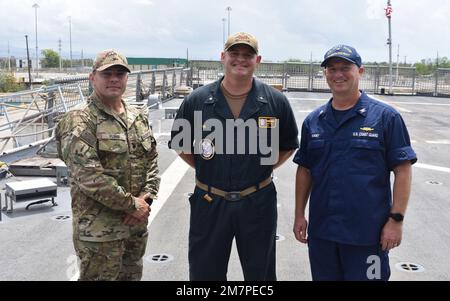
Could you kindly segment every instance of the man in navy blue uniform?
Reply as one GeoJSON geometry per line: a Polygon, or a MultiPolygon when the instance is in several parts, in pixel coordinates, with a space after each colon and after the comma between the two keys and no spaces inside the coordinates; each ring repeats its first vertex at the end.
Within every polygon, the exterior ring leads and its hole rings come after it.
{"type": "Polygon", "coordinates": [[[254,71],[261,61],[257,41],[251,34],[240,32],[229,37],[221,54],[221,61],[224,67],[224,77],[212,83],[197,89],[185,98],[177,113],[172,130],[171,148],[178,151],[181,158],[196,170],[196,186],[193,194],[190,198],[191,214],[189,236],[189,268],[190,280],[226,280],[228,263],[234,237],[245,280],[276,280],[275,255],[277,217],[276,190],[272,178],[273,169],[284,163],[298,147],[298,130],[292,110],[286,97],[279,91],[253,78],[254,71]],[[269,157],[277,153],[279,153],[271,163],[269,157]],[[180,121],[187,121],[182,128],[178,126],[180,121]],[[189,128],[187,137],[182,132],[189,128]],[[179,136],[184,136],[181,142],[179,136]]]}
{"type": "Polygon", "coordinates": [[[293,230],[298,241],[308,243],[310,263],[313,280],[388,280],[390,276],[388,251],[400,245],[402,238],[402,224],[410,193],[411,181],[411,165],[417,161],[416,155],[411,147],[409,135],[403,120],[399,113],[391,107],[370,97],[358,88],[359,80],[364,71],[360,56],[354,48],[346,45],[338,45],[326,52],[322,64],[328,84],[332,92],[332,97],[329,102],[310,113],[302,124],[300,148],[293,159],[298,165],[296,180],[296,197],[295,220],[293,230]],[[305,217],[305,208],[309,197],[309,226],[305,217]],[[391,170],[394,174],[393,192],[391,192],[390,177],[391,170]]]}

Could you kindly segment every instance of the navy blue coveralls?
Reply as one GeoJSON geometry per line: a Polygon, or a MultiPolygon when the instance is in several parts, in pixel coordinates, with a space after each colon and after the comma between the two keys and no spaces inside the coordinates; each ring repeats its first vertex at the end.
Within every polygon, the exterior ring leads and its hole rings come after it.
{"type": "MultiPolygon", "coordinates": [[[[274,184],[270,184],[237,201],[231,201],[203,190],[196,186],[194,193],[189,199],[191,208],[189,239],[189,262],[190,280],[226,280],[227,269],[233,238],[235,238],[245,280],[276,280],[275,263],[275,244],[277,219],[276,192],[274,184]],[[207,201],[206,193],[213,200],[207,201]]],[[[201,182],[227,192],[240,191],[255,185],[270,177],[273,169],[273,165],[261,165],[261,153],[259,147],[257,153],[249,154],[249,139],[247,131],[245,137],[245,154],[224,154],[215,153],[213,157],[208,159],[194,153],[196,178],[201,182]]],[[[253,119],[258,123],[260,118],[278,118],[276,125],[279,128],[279,150],[292,150],[298,148],[298,130],[292,110],[287,99],[282,93],[255,79],[238,118],[245,121],[253,119]]],[[[225,129],[226,120],[235,120],[220,89],[222,79],[195,90],[184,100],[177,113],[176,119],[185,118],[193,125],[194,111],[202,112],[202,123],[209,119],[219,119],[225,129]]],[[[236,152],[238,126],[235,126],[234,141],[228,141],[225,134],[223,145],[233,146],[236,152]]],[[[211,132],[202,129],[202,138],[206,137],[211,132]]],[[[180,131],[172,130],[172,141],[180,131]]],[[[193,141],[194,135],[192,128],[191,138],[193,141]]],[[[212,141],[217,146],[219,141],[212,141]]],[[[173,143],[170,148],[175,149],[173,143]]]]}
{"type": "Polygon", "coordinates": [[[371,98],[363,92],[360,99],[337,124],[332,111],[331,100],[308,115],[304,121],[302,127],[300,148],[294,158],[294,162],[310,170],[312,185],[309,208],[308,243],[312,275],[314,280],[367,280],[367,271],[372,262],[367,256],[374,255],[378,256],[381,262],[381,280],[388,280],[390,273],[388,258],[388,252],[383,252],[380,248],[380,237],[382,228],[387,221],[392,203],[390,179],[390,172],[398,165],[408,159],[413,165],[417,160],[416,155],[411,146],[408,132],[401,116],[396,110],[389,106],[371,98]]]}

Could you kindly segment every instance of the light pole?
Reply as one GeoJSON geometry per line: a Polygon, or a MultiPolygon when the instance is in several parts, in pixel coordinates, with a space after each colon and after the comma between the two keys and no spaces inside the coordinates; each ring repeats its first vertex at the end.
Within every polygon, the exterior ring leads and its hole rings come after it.
{"type": "Polygon", "coordinates": [[[225,33],[226,35],[225,30],[225,26],[226,18],[222,18],[223,36],[223,46],[225,43],[225,33]]]}
{"type": "Polygon", "coordinates": [[[8,72],[11,72],[11,59],[10,52],[10,48],[9,39],[8,42],[8,72]]]}
{"type": "Polygon", "coordinates": [[[58,41],[59,58],[59,70],[61,73],[62,69],[62,59],[61,54],[62,56],[61,52],[62,48],[62,44],[61,37],[58,41]]]}
{"type": "Polygon", "coordinates": [[[31,91],[33,88],[31,77],[30,62],[29,50],[28,43],[28,35],[25,35],[26,42],[27,58],[27,65],[29,81],[29,87],[31,91]]]}
{"type": "Polygon", "coordinates": [[[232,9],[229,5],[226,9],[228,13],[228,36],[230,36],[230,13],[232,9]]]}
{"type": "Polygon", "coordinates": [[[68,17],[69,23],[69,36],[70,52],[70,65],[71,69],[73,67],[72,58],[72,41],[71,24],[71,16],[68,17]]]}
{"type": "Polygon", "coordinates": [[[39,7],[40,6],[36,3],[32,6],[35,10],[35,32],[36,56],[36,65],[34,66],[36,73],[36,77],[38,77],[39,61],[38,43],[37,26],[37,10],[39,7]]]}
{"type": "Polygon", "coordinates": [[[396,82],[398,82],[399,72],[399,56],[400,58],[399,51],[400,46],[398,43],[397,53],[397,57],[396,72],[396,82]]]}
{"type": "Polygon", "coordinates": [[[391,1],[387,0],[387,7],[385,10],[386,16],[388,20],[388,27],[389,35],[387,44],[389,45],[389,94],[392,94],[392,79],[393,75],[392,60],[392,44],[391,25],[391,20],[392,10],[391,1]]]}

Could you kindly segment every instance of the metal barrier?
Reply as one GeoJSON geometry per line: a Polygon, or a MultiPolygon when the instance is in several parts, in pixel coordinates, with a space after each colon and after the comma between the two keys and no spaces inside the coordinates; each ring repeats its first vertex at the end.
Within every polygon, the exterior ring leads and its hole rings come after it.
{"type": "MultiPolygon", "coordinates": [[[[274,86],[281,86],[282,90],[288,91],[330,92],[323,73],[323,69],[319,63],[261,63],[255,72],[255,76],[261,81],[274,86]]],[[[413,95],[426,95],[433,96],[450,97],[450,69],[438,69],[434,74],[427,76],[418,75],[414,67],[394,67],[392,78],[392,91],[394,94],[413,95]]],[[[360,88],[368,92],[378,94],[385,94],[389,93],[389,70],[388,66],[369,65],[365,66],[365,72],[360,80],[360,88]]],[[[223,67],[219,61],[190,61],[190,65],[192,72],[193,88],[206,84],[219,78],[223,75],[223,67]]]]}
{"type": "Polygon", "coordinates": [[[38,89],[30,91],[12,94],[0,99],[0,109],[3,113],[4,122],[0,123],[0,153],[3,153],[5,150],[31,144],[37,141],[49,138],[52,134],[55,125],[54,121],[58,116],[84,101],[85,97],[79,84],[73,83],[67,85],[63,85],[43,86],[38,89]]]}
{"type": "Polygon", "coordinates": [[[438,69],[435,74],[435,83],[436,81],[435,87],[434,96],[446,96],[450,95],[450,69],[438,69]]]}
{"type": "MultiPolygon", "coordinates": [[[[17,148],[45,140],[52,136],[52,132],[55,126],[55,120],[65,112],[80,104],[84,103],[86,98],[93,92],[87,75],[53,80],[50,81],[50,85],[29,91],[15,93],[0,97],[0,155],[4,154],[6,150],[17,148]]],[[[177,87],[184,85],[192,84],[190,69],[178,68],[165,69],[133,72],[129,74],[126,91],[123,99],[133,104],[140,103],[147,106],[147,97],[156,93],[161,101],[173,98],[177,87]]]]}
{"type": "MultiPolygon", "coordinates": [[[[173,68],[131,72],[128,79],[127,86],[124,96],[125,99],[139,102],[147,99],[150,94],[160,93],[163,101],[173,97],[175,88],[182,85],[188,85],[190,70],[187,68],[173,68]]],[[[83,76],[81,77],[72,77],[54,80],[49,83],[53,84],[66,85],[76,83],[80,85],[85,96],[91,95],[92,89],[88,77],[89,76],[83,76]]]]}

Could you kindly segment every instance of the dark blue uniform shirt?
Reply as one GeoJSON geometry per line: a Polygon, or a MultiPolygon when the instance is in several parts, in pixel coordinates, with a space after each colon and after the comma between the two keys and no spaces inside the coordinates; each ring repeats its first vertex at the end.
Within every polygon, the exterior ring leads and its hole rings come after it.
{"type": "Polygon", "coordinates": [[[409,135],[403,120],[399,113],[391,107],[369,97],[363,91],[360,99],[354,107],[337,123],[332,113],[331,100],[308,115],[303,122],[300,147],[294,158],[294,162],[309,169],[312,177],[312,188],[309,207],[309,236],[351,245],[374,245],[379,243],[381,230],[387,219],[392,204],[390,174],[394,167],[407,160],[414,164],[417,160],[416,155],[411,147],[409,135]]]}
{"type": "MultiPolygon", "coordinates": [[[[262,154],[259,145],[255,154],[248,151],[256,146],[250,142],[247,130],[244,143],[245,153],[237,155],[237,147],[243,147],[238,143],[237,134],[239,126],[235,126],[234,131],[234,140],[230,140],[224,135],[223,145],[225,150],[226,146],[234,148],[234,154],[220,154],[216,152],[211,159],[205,159],[198,154],[194,154],[196,175],[197,179],[206,184],[227,191],[239,191],[257,184],[270,176],[273,169],[273,165],[261,165],[261,158],[269,156],[262,154]]],[[[254,78],[251,90],[241,111],[239,118],[245,122],[250,119],[254,119],[259,129],[261,117],[266,120],[277,119],[275,125],[279,131],[279,150],[290,150],[298,148],[298,130],[294,115],[287,99],[282,93],[254,78]]],[[[188,120],[191,125],[191,143],[194,142],[194,111],[202,112],[202,123],[209,119],[216,119],[220,121],[225,129],[226,120],[234,120],[232,113],[220,89],[222,79],[195,90],[184,100],[177,113],[176,119],[182,118],[188,120]]],[[[206,138],[212,131],[202,129],[202,138],[206,138]]],[[[172,129],[172,143],[174,138],[181,130],[172,129]]],[[[213,141],[216,150],[221,141],[213,141]]],[[[270,129],[268,141],[271,141],[270,129]]],[[[258,130],[258,137],[253,143],[260,139],[258,130]]],[[[170,144],[171,149],[177,149],[170,144]]]]}

